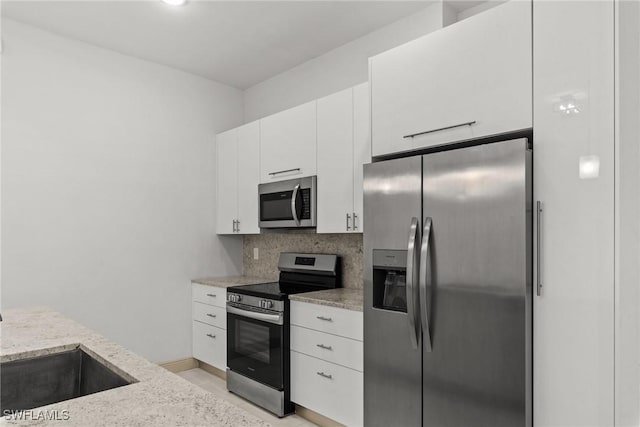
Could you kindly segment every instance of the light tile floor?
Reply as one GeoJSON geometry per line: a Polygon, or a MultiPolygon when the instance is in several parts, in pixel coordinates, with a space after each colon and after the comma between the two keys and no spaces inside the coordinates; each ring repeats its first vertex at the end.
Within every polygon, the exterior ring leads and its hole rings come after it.
{"type": "Polygon", "coordinates": [[[277,417],[257,406],[227,391],[226,384],[224,380],[201,369],[197,368],[178,373],[176,374],[225,400],[240,407],[255,416],[270,423],[274,426],[289,427],[299,427],[316,426],[316,425],[297,415],[292,415],[282,418],[277,417]]]}

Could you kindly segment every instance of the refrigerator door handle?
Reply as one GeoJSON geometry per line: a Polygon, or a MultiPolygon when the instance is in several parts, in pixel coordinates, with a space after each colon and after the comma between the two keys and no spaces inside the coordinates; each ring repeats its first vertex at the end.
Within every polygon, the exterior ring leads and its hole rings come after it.
{"type": "Polygon", "coordinates": [[[420,303],[420,313],[423,336],[423,346],[425,352],[432,352],[432,346],[430,332],[427,294],[428,290],[428,263],[431,259],[430,246],[432,223],[432,218],[426,217],[424,223],[424,227],[422,237],[420,263],[419,286],[420,295],[419,299],[420,303]]]}
{"type": "Polygon", "coordinates": [[[419,241],[419,218],[413,217],[411,221],[408,243],[406,278],[406,293],[407,315],[411,344],[413,349],[418,349],[418,340],[420,321],[418,318],[419,314],[416,308],[415,278],[419,260],[417,256],[416,245],[419,241]]]}

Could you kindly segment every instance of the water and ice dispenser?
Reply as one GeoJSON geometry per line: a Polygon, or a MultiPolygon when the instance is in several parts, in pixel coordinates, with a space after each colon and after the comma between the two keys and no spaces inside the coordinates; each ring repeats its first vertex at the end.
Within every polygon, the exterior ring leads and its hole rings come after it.
{"type": "Polygon", "coordinates": [[[373,249],[373,304],[375,308],[403,312],[407,312],[406,291],[406,274],[407,254],[407,250],[391,250],[373,249]]]}

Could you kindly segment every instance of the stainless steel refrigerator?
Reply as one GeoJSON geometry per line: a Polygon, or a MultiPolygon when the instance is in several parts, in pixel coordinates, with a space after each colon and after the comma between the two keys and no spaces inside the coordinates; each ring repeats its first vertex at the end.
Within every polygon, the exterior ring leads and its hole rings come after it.
{"type": "Polygon", "coordinates": [[[532,155],[527,139],[517,139],[373,163],[364,168],[364,275],[365,279],[364,316],[364,420],[366,426],[511,427],[532,425],[532,155]]]}

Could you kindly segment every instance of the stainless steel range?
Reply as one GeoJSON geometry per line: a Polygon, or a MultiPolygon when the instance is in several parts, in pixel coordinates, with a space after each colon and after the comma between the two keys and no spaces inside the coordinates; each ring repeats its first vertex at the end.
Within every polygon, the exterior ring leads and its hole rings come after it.
{"type": "Polygon", "coordinates": [[[227,293],[227,389],[243,397],[281,417],[293,412],[294,406],[290,399],[290,352],[289,302],[288,295],[293,294],[341,287],[341,270],[340,257],[336,255],[316,254],[281,253],[278,266],[280,273],[279,282],[229,287],[227,293]]]}

